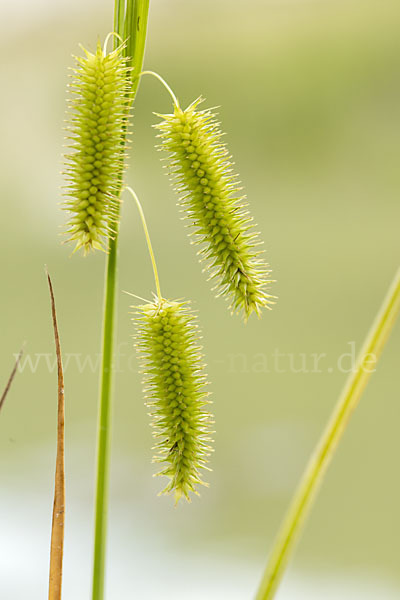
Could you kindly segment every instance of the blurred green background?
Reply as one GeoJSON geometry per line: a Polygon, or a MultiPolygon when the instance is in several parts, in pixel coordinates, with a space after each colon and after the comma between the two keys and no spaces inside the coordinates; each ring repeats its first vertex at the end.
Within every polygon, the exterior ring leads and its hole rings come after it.
{"type": "MultiPolygon", "coordinates": [[[[177,213],[174,196],[155,150],[154,112],[170,111],[170,98],[155,79],[143,80],[136,102],[131,162],[127,178],[142,200],[152,234],[165,296],[191,298],[199,309],[213,397],[217,434],[209,489],[190,504],[174,509],[172,499],[156,497],[162,482],[152,478],[152,441],[133,349],[129,306],[132,302],[122,289],[147,297],[153,289],[152,273],[136,209],[130,200],[123,206],[118,319],[119,360],[115,396],[107,587],[109,599],[250,599],[256,588],[273,538],[295,486],[344,383],[351,356],[340,357],[359,348],[399,262],[400,184],[400,7],[397,0],[250,0],[210,1],[152,0],[145,66],[162,73],[185,105],[202,93],[210,106],[218,105],[227,141],[245,186],[253,213],[265,240],[267,256],[277,281],[272,290],[280,299],[272,312],[243,326],[238,318],[231,318],[222,300],[214,300],[177,213]],[[325,354],[315,370],[312,354],[325,354]]],[[[53,278],[66,365],[67,467],[67,521],[64,599],[89,599],[98,369],[95,364],[100,345],[104,256],[70,257],[71,248],[60,244],[65,215],[60,211],[61,162],[67,71],[80,42],[90,48],[112,28],[112,0],[27,1],[1,6],[1,251],[0,384],[2,388],[23,340],[27,341],[24,366],[0,415],[0,597],[5,600],[39,599],[46,596],[55,450],[56,378],[48,292],[43,271],[46,263],[53,278]]],[[[400,599],[399,366],[400,331],[397,327],[331,466],[301,543],[278,595],[278,599],[400,599]]]]}

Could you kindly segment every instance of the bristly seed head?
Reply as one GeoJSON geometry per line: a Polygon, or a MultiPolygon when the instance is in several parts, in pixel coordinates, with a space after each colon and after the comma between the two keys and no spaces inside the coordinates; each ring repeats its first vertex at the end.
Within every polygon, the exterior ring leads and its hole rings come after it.
{"type": "Polygon", "coordinates": [[[118,217],[118,203],[117,194],[120,186],[124,168],[125,144],[128,123],[130,99],[128,83],[128,75],[130,70],[122,53],[124,45],[105,55],[99,42],[95,54],[84,50],[86,56],[76,58],[77,66],[74,70],[74,79],[71,86],[72,98],[70,102],[69,122],[67,126],[70,152],[65,157],[66,168],[65,173],[68,183],[66,190],[67,200],[64,207],[70,214],[67,232],[69,241],[76,242],[75,250],[82,248],[85,253],[93,249],[105,250],[105,242],[113,235],[118,217]]]}
{"type": "Polygon", "coordinates": [[[134,320],[139,328],[137,346],[142,363],[147,404],[151,409],[152,424],[157,443],[154,448],[157,452],[154,461],[164,463],[165,467],[157,474],[166,476],[171,480],[162,493],[174,492],[176,503],[183,496],[190,502],[190,492],[198,494],[196,488],[198,484],[206,485],[201,478],[200,470],[205,469],[211,450],[209,446],[212,420],[212,416],[204,407],[209,404],[208,393],[204,391],[206,380],[199,346],[196,319],[188,307],[188,302],[178,302],[155,298],[154,302],[136,308],[134,320]]]}
{"type": "Polygon", "coordinates": [[[243,311],[245,321],[253,311],[260,317],[262,308],[270,308],[274,297],[266,293],[267,285],[272,282],[268,278],[270,271],[267,264],[259,257],[262,253],[256,248],[261,244],[246,210],[245,196],[241,195],[237,176],[232,171],[232,164],[225,145],[220,141],[221,135],[214,114],[209,110],[197,111],[197,106],[202,100],[198,99],[185,110],[175,105],[173,114],[159,116],[163,118],[162,122],[155,127],[161,130],[162,145],[171,155],[170,171],[177,184],[177,189],[181,196],[180,203],[187,217],[196,229],[197,237],[196,241],[204,246],[200,253],[207,262],[212,275],[218,282],[219,294],[229,297],[232,312],[243,311]]]}

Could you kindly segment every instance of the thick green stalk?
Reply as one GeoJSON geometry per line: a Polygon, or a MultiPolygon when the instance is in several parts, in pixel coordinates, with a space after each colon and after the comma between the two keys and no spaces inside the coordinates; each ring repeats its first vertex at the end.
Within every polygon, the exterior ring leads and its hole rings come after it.
{"type": "Polygon", "coordinates": [[[351,415],[357,404],[394,325],[400,311],[400,269],[399,269],[360,353],[355,369],[350,375],[332,416],[322,437],[308,465],[277,537],[259,589],[256,596],[256,600],[269,600],[274,597],[295,542],[298,540],[330,460],[334,453],[351,415]]]}
{"type": "MultiPolygon", "coordinates": [[[[92,600],[103,600],[104,596],[105,562],[105,556],[107,525],[107,518],[111,419],[111,397],[113,373],[113,365],[116,295],[118,250],[118,225],[116,230],[114,238],[109,240],[105,279],[102,359],[98,432],[96,499],[95,504],[95,530],[92,600]]],[[[134,73],[140,73],[142,68],[146,37],[149,0],[127,0],[127,8],[123,0],[115,0],[114,23],[114,31],[122,37],[128,38],[128,43],[124,54],[131,57],[134,68],[134,73]]],[[[138,78],[132,78],[132,89],[135,95],[138,85],[138,78]]]]}
{"type": "Polygon", "coordinates": [[[140,74],[142,70],[145,49],[149,4],[149,0],[137,0],[127,4],[132,6],[132,11],[128,12],[127,16],[131,16],[131,24],[126,36],[127,40],[127,48],[126,55],[132,57],[131,64],[133,66],[132,83],[132,89],[134,94],[136,94],[140,81],[140,74]]]}

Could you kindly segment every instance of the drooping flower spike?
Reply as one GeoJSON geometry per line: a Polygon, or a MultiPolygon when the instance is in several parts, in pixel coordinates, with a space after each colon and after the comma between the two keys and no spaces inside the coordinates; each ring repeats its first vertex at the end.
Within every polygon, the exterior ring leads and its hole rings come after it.
{"type": "Polygon", "coordinates": [[[67,229],[68,241],[75,242],[75,250],[83,249],[85,254],[92,249],[105,249],[107,240],[113,236],[117,215],[118,192],[120,188],[123,172],[129,115],[130,95],[128,81],[130,69],[127,65],[127,59],[123,57],[124,43],[114,51],[107,53],[98,42],[97,48],[94,54],[84,49],[85,57],[76,57],[77,65],[74,69],[74,79],[70,89],[72,96],[67,127],[70,152],[65,157],[65,173],[68,183],[65,194],[68,198],[63,207],[70,213],[67,229]]]}
{"type": "Polygon", "coordinates": [[[210,452],[211,414],[204,408],[209,404],[208,395],[204,388],[206,383],[203,360],[198,343],[198,330],[195,317],[187,302],[170,301],[156,297],[153,302],[136,307],[135,321],[138,327],[137,346],[142,363],[142,371],[144,378],[146,402],[151,411],[153,434],[157,442],[155,446],[156,454],[153,461],[164,465],[158,475],[165,475],[171,480],[162,493],[174,492],[176,502],[183,496],[190,501],[190,492],[198,494],[196,487],[200,484],[207,485],[202,480],[200,471],[206,469],[210,452]]]}
{"type": "Polygon", "coordinates": [[[205,391],[206,379],[199,340],[197,319],[190,309],[188,302],[167,300],[162,298],[157,270],[145,219],[139,200],[131,189],[127,188],[132,194],[139,208],[154,270],[157,293],[152,301],[140,306],[135,306],[134,319],[137,329],[137,349],[141,360],[147,405],[151,411],[153,434],[156,440],[154,462],[162,463],[163,467],[157,475],[166,476],[171,480],[161,493],[173,492],[177,503],[182,496],[190,502],[190,493],[198,494],[197,485],[206,485],[202,480],[201,471],[207,468],[208,458],[212,450],[210,446],[210,437],[213,420],[206,407],[210,402],[208,398],[209,394],[205,391]]]}
{"type": "Polygon", "coordinates": [[[159,115],[164,120],[155,127],[161,131],[162,147],[168,151],[170,156],[169,170],[176,184],[184,214],[195,228],[196,242],[203,246],[199,253],[207,262],[207,268],[217,281],[218,294],[229,298],[232,312],[242,311],[246,321],[253,311],[260,317],[262,308],[270,308],[275,298],[267,293],[270,271],[258,248],[261,243],[246,209],[247,204],[239,186],[238,177],[233,173],[231,159],[225,145],[220,139],[222,134],[211,110],[196,110],[203,99],[199,98],[183,111],[175,101],[173,114],[159,115]]]}

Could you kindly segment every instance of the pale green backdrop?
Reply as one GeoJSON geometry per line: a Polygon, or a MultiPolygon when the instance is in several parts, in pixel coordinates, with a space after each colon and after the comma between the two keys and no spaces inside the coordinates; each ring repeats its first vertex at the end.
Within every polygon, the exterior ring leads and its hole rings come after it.
{"type": "MultiPolygon", "coordinates": [[[[156,497],[162,482],[152,478],[151,437],[134,353],[129,308],[132,301],[122,290],[148,297],[153,290],[152,273],[137,213],[129,198],[123,206],[118,321],[119,362],[115,397],[109,545],[108,600],[251,599],[286,505],[345,380],[354,347],[357,352],[399,262],[400,184],[400,7],[396,0],[270,0],[226,1],[152,0],[145,65],[163,74],[185,105],[201,94],[218,110],[277,282],[272,291],[280,298],[274,310],[244,327],[238,318],[230,318],[223,300],[214,300],[178,215],[174,196],[155,150],[154,112],[170,111],[170,98],[155,79],[143,79],[135,107],[134,131],[128,180],[141,198],[151,230],[165,296],[191,298],[199,310],[213,398],[217,433],[209,489],[191,504],[174,509],[172,499],[156,497]],[[316,369],[313,354],[325,354],[316,369]]],[[[112,28],[112,0],[28,1],[1,6],[1,248],[0,384],[2,388],[22,341],[27,340],[25,362],[0,417],[0,597],[5,600],[42,599],[46,594],[55,448],[56,394],[52,332],[44,267],[47,263],[55,288],[66,369],[67,437],[67,529],[65,563],[65,600],[87,600],[90,588],[93,480],[98,372],[96,360],[100,342],[104,256],[70,257],[71,248],[61,245],[65,215],[60,211],[61,162],[67,69],[80,42],[91,48],[112,28]]],[[[390,600],[400,597],[399,368],[400,327],[396,329],[332,465],[303,538],[278,596],[279,600],[303,599],[390,600]]]]}

